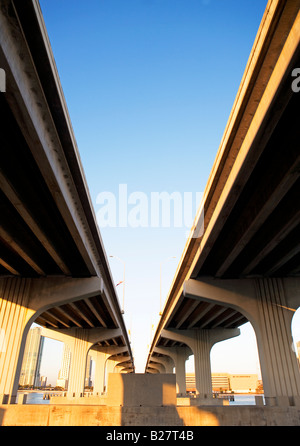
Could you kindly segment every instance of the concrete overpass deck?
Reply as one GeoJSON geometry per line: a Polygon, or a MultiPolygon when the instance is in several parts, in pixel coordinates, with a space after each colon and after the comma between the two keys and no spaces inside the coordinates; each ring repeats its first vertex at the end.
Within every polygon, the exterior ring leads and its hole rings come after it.
{"type": "Polygon", "coordinates": [[[192,351],[198,358],[198,392],[206,395],[211,394],[209,352],[214,342],[212,333],[223,330],[224,338],[238,335],[237,328],[249,320],[253,324],[257,336],[264,386],[271,399],[276,399],[280,395],[294,395],[298,401],[300,393],[299,371],[294,354],[291,350],[290,320],[300,304],[300,228],[299,195],[300,191],[299,118],[299,95],[292,90],[293,69],[300,66],[300,1],[270,1],[267,5],[206,187],[202,203],[180,261],[150,348],[146,369],[151,372],[159,370],[157,363],[171,357],[176,368],[175,349],[188,349],[183,355],[185,359],[192,351]],[[293,364],[285,381],[295,380],[295,388],[287,390],[285,383],[278,389],[281,378],[287,373],[286,361],[293,364]],[[279,367],[278,374],[270,378],[273,368],[279,367]],[[201,381],[208,383],[202,387],[201,381]],[[284,333],[283,338],[277,332],[284,333]]]}
{"type": "Polygon", "coordinates": [[[0,21],[0,66],[5,75],[5,92],[0,92],[1,131],[0,138],[1,152],[0,175],[0,212],[1,216],[0,235],[0,327],[5,339],[0,356],[0,395],[14,403],[27,332],[34,321],[58,336],[72,334],[78,345],[74,346],[79,356],[73,355],[75,361],[84,365],[73,375],[73,392],[80,392],[83,387],[85,366],[84,356],[88,349],[108,349],[115,354],[117,347],[126,358],[126,371],[134,371],[134,362],[130,344],[112,276],[93,208],[79,153],[39,3],[35,0],[5,0],[1,2],[0,21]]]}

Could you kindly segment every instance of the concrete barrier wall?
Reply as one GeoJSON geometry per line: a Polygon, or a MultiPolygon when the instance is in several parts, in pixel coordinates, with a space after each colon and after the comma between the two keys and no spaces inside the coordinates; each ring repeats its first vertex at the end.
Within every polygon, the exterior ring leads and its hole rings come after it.
{"type": "Polygon", "coordinates": [[[56,396],[50,398],[50,402],[48,402],[52,405],[87,405],[102,406],[106,406],[107,404],[107,398],[106,396],[102,396],[76,397],[70,397],[56,396]]]}
{"type": "Polygon", "coordinates": [[[217,407],[211,406],[203,407],[178,407],[174,406],[158,407],[128,407],[81,405],[0,405],[0,426],[7,426],[300,426],[300,409],[295,407],[264,407],[246,406],[217,407]]]}
{"type": "Polygon", "coordinates": [[[108,384],[107,405],[112,406],[134,406],[132,407],[141,406],[155,407],[166,406],[176,406],[176,374],[159,374],[155,375],[138,373],[132,374],[117,374],[111,373],[108,378],[108,384]]]}

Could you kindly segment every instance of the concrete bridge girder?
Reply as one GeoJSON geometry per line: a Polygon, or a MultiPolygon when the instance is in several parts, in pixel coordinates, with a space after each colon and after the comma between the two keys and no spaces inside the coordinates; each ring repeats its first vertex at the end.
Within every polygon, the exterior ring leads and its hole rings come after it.
{"type": "Polygon", "coordinates": [[[120,369],[132,368],[132,364],[130,356],[124,356],[120,358],[116,358],[110,357],[109,359],[114,361],[115,363],[115,369],[122,370],[120,369]]]}
{"type": "MultiPolygon", "coordinates": [[[[211,371],[210,360],[210,350],[215,343],[240,335],[240,329],[228,329],[216,328],[214,329],[200,329],[184,330],[162,329],[161,336],[168,339],[185,343],[194,355],[195,369],[196,393],[201,397],[208,398],[212,397],[211,371]]],[[[178,393],[186,394],[185,363],[189,351],[184,350],[179,350],[183,347],[177,347],[178,350],[176,360],[176,373],[178,373],[178,393]]]]}
{"type": "Polygon", "coordinates": [[[122,364],[116,364],[114,371],[114,372],[119,373],[125,374],[130,373],[134,373],[135,370],[133,366],[132,368],[132,363],[130,362],[122,364]]]}
{"type": "MultiPolygon", "coordinates": [[[[20,25],[14,17],[8,17],[9,3],[7,0],[0,13],[0,25],[1,29],[0,44],[3,56],[2,64],[7,76],[10,93],[7,97],[11,107],[15,112],[16,118],[43,176],[72,235],[89,270],[91,275],[101,275],[98,264],[101,264],[98,254],[93,248],[88,228],[86,215],[78,205],[78,191],[74,182],[62,147],[62,143],[52,117],[49,105],[42,87],[36,67],[33,62],[32,56],[20,25]],[[17,56],[22,52],[22,58],[17,56]]],[[[49,57],[48,63],[51,67],[53,80],[56,85],[63,113],[69,125],[69,119],[66,105],[62,94],[59,80],[52,56],[50,47],[48,45],[49,57]]],[[[37,14],[36,18],[40,23],[43,43],[47,44],[48,39],[41,14],[37,14]]],[[[54,250],[49,248],[51,242],[46,239],[43,243],[52,257],[54,250]]],[[[59,258],[58,260],[60,265],[65,274],[69,274],[67,268],[59,258]]],[[[73,145],[77,149],[73,134],[71,134],[73,145]]]]}
{"type": "Polygon", "coordinates": [[[159,373],[158,369],[154,368],[151,366],[149,366],[147,370],[147,373],[155,374],[159,373]]]}
{"type": "Polygon", "coordinates": [[[101,282],[98,278],[93,278],[85,280],[78,279],[63,280],[48,278],[33,279],[11,278],[0,279],[1,299],[3,301],[1,329],[3,330],[4,334],[6,348],[1,357],[0,365],[3,375],[7,377],[5,381],[0,381],[0,395],[9,395],[10,402],[15,402],[17,393],[20,373],[27,334],[30,327],[39,313],[49,304],[53,306],[58,300],[58,295],[61,300],[76,299],[99,290],[101,282]]]}
{"type": "MultiPolygon", "coordinates": [[[[8,270],[16,277],[0,279],[1,322],[0,320],[1,333],[4,337],[5,351],[1,351],[0,366],[0,395],[6,395],[5,401],[15,402],[27,333],[32,323],[44,312],[56,306],[85,299],[88,306],[93,307],[88,298],[100,295],[107,311],[115,326],[123,329],[122,335],[126,345],[128,341],[110,271],[105,259],[105,253],[90,202],[87,185],[83,175],[77,147],[50,45],[40,9],[35,1],[29,6],[27,19],[18,14],[18,7],[9,0],[5,0],[0,11],[0,25],[1,67],[5,70],[7,86],[6,103],[14,118],[16,126],[24,138],[24,144],[45,184],[45,188],[52,198],[57,214],[61,216],[67,233],[81,258],[84,272],[80,273],[75,265],[74,272],[64,256],[58,252],[49,232],[45,228],[40,221],[35,221],[28,204],[21,200],[16,189],[10,183],[10,178],[5,171],[0,173],[1,189],[24,223],[25,230],[30,229],[65,277],[49,277],[53,273],[44,270],[41,251],[40,256],[32,256],[28,245],[24,248],[10,237],[9,244],[13,245],[16,253],[26,265],[33,269],[39,278],[22,278],[22,272],[16,270],[7,264],[8,270]],[[25,32],[26,25],[32,20],[36,25],[36,41],[41,50],[38,54],[45,65],[42,70],[35,64],[33,50],[25,32]],[[47,74],[47,84],[52,86],[47,95],[43,81],[43,71],[47,74]],[[77,276],[90,274],[91,277],[71,278],[72,274],[77,276]]],[[[79,339],[82,344],[86,339],[81,330],[79,339]]],[[[102,326],[101,318],[94,314],[102,326]]]]}
{"type": "Polygon", "coordinates": [[[115,360],[117,362],[117,366],[123,366],[124,364],[129,365],[131,364],[131,359],[129,355],[128,356],[124,356],[121,358],[116,358],[112,360],[115,360]]]}
{"type": "MultiPolygon", "coordinates": [[[[1,298],[4,304],[2,308],[2,318],[1,327],[4,332],[5,344],[6,348],[1,356],[0,367],[3,371],[3,376],[8,377],[0,382],[0,395],[6,395],[10,403],[14,403],[16,398],[24,351],[28,330],[39,314],[53,306],[97,295],[103,291],[103,281],[97,277],[79,279],[67,278],[47,278],[31,279],[13,278],[0,280],[1,298]],[[12,311],[15,307],[17,311],[12,311]]],[[[73,364],[78,361],[81,370],[76,372],[77,377],[73,376],[70,370],[70,378],[72,392],[82,393],[84,380],[85,366],[85,355],[90,347],[97,342],[111,339],[115,337],[124,337],[121,329],[94,328],[88,329],[74,327],[69,329],[48,330],[48,336],[70,344],[73,350],[73,364]],[[76,355],[80,353],[80,358],[76,355]]]]}
{"type": "Polygon", "coordinates": [[[109,355],[107,359],[108,361],[112,361],[115,363],[115,367],[122,368],[129,368],[126,366],[131,366],[130,369],[133,369],[132,365],[132,359],[130,355],[124,353],[128,353],[128,348],[126,347],[121,347],[114,346],[110,347],[102,348],[98,351],[109,355]]]}
{"type": "MultiPolygon", "coordinates": [[[[110,355],[111,357],[115,356],[128,352],[128,348],[125,346],[105,346],[107,347],[102,346],[98,346],[95,344],[91,347],[91,351],[97,351],[106,354],[110,355]]],[[[112,338],[105,338],[107,339],[102,339],[103,340],[110,339],[112,338]]],[[[101,338],[100,340],[98,341],[101,341],[101,338]]]]}
{"type": "Polygon", "coordinates": [[[176,367],[176,363],[177,355],[179,354],[184,356],[186,361],[189,356],[193,354],[192,350],[186,345],[187,346],[179,347],[155,347],[154,349],[154,353],[157,353],[165,356],[171,359],[173,363],[173,366],[176,367]]]}
{"type": "MultiPolygon", "coordinates": [[[[155,347],[154,352],[165,355],[171,358],[173,362],[175,367],[176,379],[176,390],[178,394],[186,394],[186,380],[185,363],[189,356],[193,354],[193,352],[188,345],[180,347],[155,347]]],[[[167,337],[167,331],[164,332],[165,337],[167,337]]]]}
{"type": "Polygon", "coordinates": [[[163,373],[173,373],[173,369],[175,365],[174,361],[173,360],[170,356],[165,355],[161,356],[156,356],[152,355],[151,363],[153,363],[153,362],[162,364],[165,368],[165,372],[163,373]]]}
{"type": "Polygon", "coordinates": [[[116,361],[114,362],[116,363],[115,368],[118,369],[131,368],[132,368],[132,364],[130,360],[130,359],[129,357],[127,361],[125,360],[120,362],[116,361]]]}
{"type": "Polygon", "coordinates": [[[31,285],[30,294],[29,306],[38,314],[54,306],[95,296],[104,293],[104,285],[103,281],[100,277],[94,276],[95,277],[82,278],[60,277],[52,277],[32,279],[28,279],[31,285]]]}
{"type": "MultiPolygon", "coordinates": [[[[84,387],[85,369],[87,355],[95,341],[108,340],[120,335],[121,331],[120,329],[90,329],[84,330],[76,328],[73,332],[75,337],[69,337],[72,344],[72,356],[69,379],[68,395],[82,395],[84,387]]],[[[98,356],[98,363],[96,360],[96,367],[95,374],[99,374],[99,365],[104,361],[115,362],[110,358],[114,356],[109,353],[103,354],[98,356]]],[[[114,366],[112,365],[112,370],[114,366]]]]}
{"type": "MultiPolygon", "coordinates": [[[[215,343],[240,335],[240,329],[230,329],[216,328],[214,329],[195,329],[187,330],[167,329],[163,329],[161,333],[162,337],[175,341],[184,342],[190,350],[195,356],[196,348],[195,343],[197,339],[197,333],[205,333],[208,335],[207,340],[209,348],[210,350],[215,343]]],[[[176,348],[181,348],[180,346],[176,348]]]]}
{"type": "Polygon", "coordinates": [[[185,282],[183,290],[185,296],[191,298],[215,303],[234,308],[246,316],[251,323],[256,335],[266,402],[267,405],[300,405],[300,373],[293,347],[293,340],[291,330],[291,324],[294,313],[300,305],[300,278],[280,278],[246,279],[227,280],[221,279],[204,278],[200,280],[191,279],[185,282]]]}
{"type": "Polygon", "coordinates": [[[103,347],[99,349],[90,349],[89,353],[95,362],[95,366],[94,387],[93,391],[95,395],[99,395],[106,391],[107,379],[107,375],[110,373],[129,373],[133,371],[132,363],[130,355],[122,356],[117,356],[128,351],[126,347],[110,346],[112,347],[103,347]]]}
{"type": "MultiPolygon", "coordinates": [[[[121,347],[115,346],[101,347],[97,350],[93,350],[93,346],[98,342],[112,339],[121,335],[121,329],[105,329],[101,328],[89,329],[81,329],[77,328],[69,329],[53,330],[42,328],[42,335],[64,342],[70,346],[72,355],[69,381],[68,388],[68,396],[81,395],[83,392],[85,373],[85,367],[88,354],[90,354],[95,361],[95,378],[94,389],[95,393],[102,393],[103,389],[103,376],[105,372],[106,361],[112,361],[112,372],[117,363],[119,354],[128,352],[127,346],[121,347]],[[79,368],[79,364],[83,365],[79,368]]],[[[130,359],[129,355],[125,357],[130,359]]]]}
{"type": "MultiPolygon", "coordinates": [[[[88,344],[88,350],[92,348],[95,342],[99,342],[109,340],[122,335],[121,329],[111,329],[99,328],[89,329],[75,328],[55,330],[42,328],[42,335],[65,343],[72,346],[75,338],[84,339],[88,344]]],[[[117,354],[115,353],[119,348],[119,353],[125,352],[129,350],[125,347],[110,346],[104,349],[107,350],[102,353],[111,354],[117,354]]]]}
{"type": "Polygon", "coordinates": [[[156,360],[151,360],[151,367],[157,370],[158,372],[163,374],[166,373],[166,369],[164,365],[162,363],[158,362],[154,361],[156,360]]]}
{"type": "MultiPolygon", "coordinates": [[[[187,308],[192,312],[188,299],[208,302],[237,310],[251,322],[256,334],[267,405],[279,404],[299,405],[299,371],[292,346],[291,321],[294,312],[299,306],[299,278],[292,277],[299,274],[297,237],[293,246],[291,229],[299,222],[299,215],[292,217],[289,211],[298,209],[292,194],[288,200],[290,190],[299,177],[296,167],[299,163],[299,152],[295,156],[283,176],[277,174],[283,163],[277,158],[277,171],[270,168],[270,174],[251,197],[251,204],[243,215],[243,206],[239,206],[244,192],[254,184],[256,175],[267,172],[272,151],[276,152],[276,138],[281,132],[283,141],[277,144],[286,149],[282,151],[281,160],[289,158],[287,133],[293,134],[290,145],[291,149],[298,134],[297,122],[291,119],[297,99],[291,88],[290,80],[292,71],[299,61],[300,23],[299,1],[269,1],[252,50],[207,186],[202,206],[207,208],[205,230],[202,237],[187,243],[182,261],[179,266],[151,347],[150,356],[159,341],[163,328],[170,326],[178,326],[187,308]],[[284,208],[279,206],[283,197],[291,204],[283,213],[291,216],[273,231],[273,211],[284,208]],[[258,278],[278,274],[278,270],[291,278],[238,279],[254,273],[258,278]],[[274,179],[278,175],[267,194],[265,189],[271,175],[274,179]],[[179,307],[182,300],[182,287],[184,297],[188,298],[185,306],[179,307]],[[264,245],[263,235],[269,232],[271,236],[264,245]],[[202,276],[208,273],[217,279],[207,279],[202,276]],[[221,280],[228,275],[237,280],[221,280]],[[257,201],[260,194],[263,198],[259,207],[257,201]],[[265,154],[264,170],[260,163],[265,154]],[[287,127],[285,119],[291,122],[291,127],[287,127]],[[228,238],[230,231],[235,235],[228,238]],[[295,132],[290,132],[295,125],[295,132]],[[234,226],[238,231],[231,231],[234,226]],[[286,251],[280,249],[285,245],[286,251]]],[[[244,203],[250,203],[246,194],[244,203]]]]}

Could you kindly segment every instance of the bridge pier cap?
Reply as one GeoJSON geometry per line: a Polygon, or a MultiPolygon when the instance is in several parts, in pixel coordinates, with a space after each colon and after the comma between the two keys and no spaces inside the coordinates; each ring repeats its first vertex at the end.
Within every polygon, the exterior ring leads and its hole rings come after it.
{"type": "Polygon", "coordinates": [[[271,405],[300,405],[300,375],[296,357],[293,346],[293,340],[291,330],[292,317],[300,304],[300,278],[266,278],[225,280],[227,279],[201,278],[201,280],[188,279],[184,284],[183,290],[184,296],[230,307],[235,309],[244,315],[251,323],[255,332],[257,343],[262,375],[266,404],[271,405]]]}

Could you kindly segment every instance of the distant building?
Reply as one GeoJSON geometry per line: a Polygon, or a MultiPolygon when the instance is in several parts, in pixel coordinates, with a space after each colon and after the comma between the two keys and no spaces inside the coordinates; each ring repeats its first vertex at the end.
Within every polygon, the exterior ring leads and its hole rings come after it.
{"type": "Polygon", "coordinates": [[[26,385],[38,387],[40,386],[40,368],[44,343],[44,338],[41,334],[41,327],[36,327],[29,330],[26,341],[21,371],[19,383],[21,385],[26,385]]]}
{"type": "Polygon", "coordinates": [[[230,374],[230,384],[231,390],[235,392],[236,393],[241,393],[250,392],[255,393],[258,386],[258,375],[256,374],[230,374]]]}
{"type": "Polygon", "coordinates": [[[223,391],[227,391],[226,392],[230,390],[230,375],[225,373],[213,373],[212,376],[212,385],[213,391],[219,392],[223,391]]]}
{"type": "Polygon", "coordinates": [[[46,387],[47,383],[47,377],[45,376],[41,376],[40,381],[40,387],[46,387]]]}
{"type": "Polygon", "coordinates": [[[87,361],[86,370],[85,383],[85,387],[91,387],[93,383],[92,382],[92,357],[89,355],[88,354],[87,361]]]}
{"type": "Polygon", "coordinates": [[[59,371],[58,377],[56,385],[64,388],[65,389],[69,388],[68,387],[69,374],[71,361],[71,351],[69,345],[65,344],[64,345],[62,357],[61,368],[59,371]]]}
{"type": "MultiPolygon", "coordinates": [[[[257,374],[239,374],[217,373],[212,373],[212,390],[215,392],[219,392],[223,391],[225,392],[232,391],[236,393],[246,393],[250,392],[255,393],[259,385],[258,376],[257,374]]],[[[196,391],[195,379],[195,375],[192,373],[186,373],[186,389],[187,393],[196,391]]]]}
{"type": "Polygon", "coordinates": [[[186,389],[187,393],[191,392],[195,392],[196,391],[195,382],[195,375],[192,373],[186,373],[186,389]]]}

